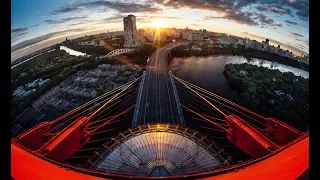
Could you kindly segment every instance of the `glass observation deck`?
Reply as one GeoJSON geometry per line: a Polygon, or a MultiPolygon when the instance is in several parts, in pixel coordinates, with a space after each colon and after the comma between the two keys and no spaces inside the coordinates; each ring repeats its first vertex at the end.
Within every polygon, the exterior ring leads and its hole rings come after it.
{"type": "Polygon", "coordinates": [[[108,173],[136,176],[150,176],[154,177],[184,175],[213,170],[233,163],[230,156],[226,155],[222,149],[218,147],[218,145],[198,132],[187,128],[176,125],[167,125],[159,124],[157,125],[151,125],[129,129],[125,132],[114,138],[105,144],[88,159],[86,166],[93,169],[108,173]]]}

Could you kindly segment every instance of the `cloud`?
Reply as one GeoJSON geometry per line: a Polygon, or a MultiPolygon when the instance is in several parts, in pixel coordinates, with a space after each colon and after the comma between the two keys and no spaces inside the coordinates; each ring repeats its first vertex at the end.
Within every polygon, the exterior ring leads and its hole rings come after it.
{"type": "Polygon", "coordinates": [[[243,12],[237,11],[239,12],[232,12],[224,16],[223,18],[236,22],[240,24],[245,24],[250,26],[257,25],[257,24],[253,19],[252,21],[252,16],[253,14],[249,12],[243,12]]]}
{"type": "Polygon", "coordinates": [[[43,23],[38,23],[40,24],[37,24],[29,26],[29,28],[36,27],[42,24],[43,23]]]}
{"type": "Polygon", "coordinates": [[[59,9],[52,12],[53,15],[58,15],[67,13],[79,11],[81,9],[78,7],[65,7],[60,9],[59,9]]]}
{"type": "Polygon", "coordinates": [[[281,9],[285,9],[290,8],[296,11],[295,15],[298,16],[301,20],[308,21],[309,19],[309,0],[259,0],[258,3],[262,5],[267,5],[271,7],[278,7],[280,13],[281,11],[279,7],[281,7],[281,9]],[[287,8],[284,8],[285,7],[287,8]]]}
{"type": "Polygon", "coordinates": [[[90,20],[86,19],[84,20],[83,20],[79,22],[68,25],[70,26],[85,25],[88,23],[98,22],[102,22],[99,20],[90,20]]]}
{"type": "Polygon", "coordinates": [[[155,2],[163,6],[175,8],[175,9],[184,7],[189,8],[203,10],[214,11],[219,13],[230,14],[234,14],[234,12],[243,11],[244,7],[249,8],[252,6],[256,6],[257,9],[261,11],[265,11],[282,15],[288,14],[289,15],[293,15],[293,12],[297,12],[295,13],[300,19],[308,21],[309,19],[309,0],[166,0],[168,1],[160,0],[148,0],[148,2],[155,2]]]}
{"type": "Polygon", "coordinates": [[[19,27],[21,28],[15,28],[11,29],[11,43],[12,43],[24,37],[25,37],[25,36],[28,32],[27,33],[28,27],[21,27],[23,28],[19,27]]]}
{"type": "Polygon", "coordinates": [[[26,47],[40,42],[48,39],[55,36],[64,34],[68,32],[77,32],[85,30],[84,29],[78,29],[72,29],[61,31],[59,31],[51,33],[41,36],[24,41],[12,46],[11,47],[11,52],[16,51],[20,49],[22,49],[26,47]]]}
{"type": "Polygon", "coordinates": [[[193,26],[199,27],[199,24],[198,24],[193,23],[189,25],[193,26]]]}
{"type": "Polygon", "coordinates": [[[225,19],[241,24],[245,24],[250,26],[257,25],[258,25],[257,22],[254,21],[253,13],[249,12],[235,11],[237,12],[232,12],[228,13],[221,17],[211,16],[206,16],[202,19],[207,20],[224,19],[225,19]]]}
{"type": "Polygon", "coordinates": [[[139,18],[141,19],[137,22],[142,23],[152,23],[155,22],[151,19],[145,18],[139,18]]]}
{"type": "Polygon", "coordinates": [[[107,18],[103,19],[103,21],[113,21],[124,20],[122,19],[126,16],[119,15],[121,16],[114,16],[107,18]]]}
{"type": "Polygon", "coordinates": [[[116,10],[121,13],[128,13],[143,12],[147,12],[154,13],[160,11],[161,9],[153,7],[149,4],[143,4],[145,5],[134,3],[125,3],[119,2],[101,1],[95,1],[91,2],[79,4],[77,5],[81,7],[92,8],[102,8],[100,7],[108,8],[116,10]]]}
{"type": "Polygon", "coordinates": [[[301,20],[308,21],[309,19],[309,0],[296,0],[292,1],[294,0],[287,1],[281,0],[284,1],[284,5],[286,3],[288,6],[293,8],[297,10],[296,14],[301,20]]]}
{"type": "Polygon", "coordinates": [[[298,33],[293,32],[289,32],[289,35],[295,37],[304,37],[304,36],[298,33]]]}
{"type": "Polygon", "coordinates": [[[278,5],[275,5],[271,6],[259,6],[255,8],[261,11],[271,12],[274,13],[283,15],[284,14],[289,14],[289,15],[291,14],[291,10],[288,8],[284,8],[278,5]]]}
{"type": "Polygon", "coordinates": [[[210,16],[206,16],[202,19],[205,20],[212,20],[217,19],[221,19],[224,17],[210,16]]]}
{"type": "Polygon", "coordinates": [[[74,23],[69,25],[69,28],[71,26],[75,26],[84,24],[86,22],[77,22],[79,23],[74,23]]]}
{"type": "Polygon", "coordinates": [[[11,33],[17,33],[26,31],[29,29],[26,27],[22,27],[24,28],[17,28],[11,29],[11,33]]]}
{"type": "MultiPolygon", "coordinates": [[[[145,0],[144,4],[134,3],[123,1],[111,1],[93,0],[95,1],[69,3],[59,9],[52,12],[54,14],[61,14],[79,11],[80,10],[104,10],[111,9],[116,11],[119,13],[135,13],[139,12],[156,13],[162,10],[159,6],[155,6],[155,3],[164,7],[175,8],[189,8],[203,10],[214,11],[223,14],[223,18],[234,22],[251,26],[256,25],[262,25],[256,21],[256,17],[253,17],[251,12],[246,11],[247,7],[250,8],[254,5],[257,9],[261,11],[275,13],[281,15],[286,15],[284,14],[292,15],[294,11],[301,19],[309,19],[309,4],[308,0],[297,0],[293,1],[285,0],[214,0],[216,1],[208,0],[145,0]],[[300,2],[301,8],[299,5],[300,2]],[[291,10],[295,9],[295,11],[291,10]]],[[[262,19],[260,18],[260,22],[274,26],[281,26],[281,23],[269,22],[274,20],[268,18],[262,19]]],[[[209,15],[205,20],[219,19],[217,18],[209,18],[209,15]]]]}
{"type": "MultiPolygon", "coordinates": [[[[275,25],[281,27],[282,27],[282,24],[280,22],[276,22],[275,25]]],[[[274,29],[275,29],[275,28],[274,27],[274,29]]]]}
{"type": "Polygon", "coordinates": [[[308,46],[309,46],[309,40],[303,40],[303,43],[308,46]]]}
{"type": "Polygon", "coordinates": [[[30,28],[35,27],[40,25],[41,23],[40,24],[32,25],[28,27],[19,27],[11,29],[11,43],[13,43],[27,36],[24,35],[28,34],[29,27],[30,28]]]}
{"type": "Polygon", "coordinates": [[[279,22],[276,22],[272,19],[261,13],[257,14],[257,16],[262,25],[267,26],[265,25],[272,26],[277,26],[281,27],[283,25],[279,22]]]}
{"type": "MultiPolygon", "coordinates": [[[[155,2],[162,5],[169,7],[175,8],[176,9],[185,7],[189,8],[214,11],[220,12],[224,12],[228,13],[232,11],[232,10],[235,6],[235,1],[233,0],[223,1],[225,0],[219,0],[215,1],[209,0],[182,0],[170,0],[166,1],[160,0],[149,0],[149,2],[155,2]]],[[[244,3],[239,3],[237,8],[239,8],[245,5],[244,3]]]]}
{"type": "Polygon", "coordinates": [[[287,20],[285,21],[287,24],[294,25],[298,25],[298,23],[292,21],[287,20]]]}
{"type": "Polygon", "coordinates": [[[307,48],[303,45],[299,44],[293,45],[292,43],[292,45],[301,49],[305,49],[307,48]]]}
{"type": "MultiPolygon", "coordinates": [[[[172,16],[164,16],[156,15],[153,15],[149,16],[139,16],[135,18],[137,19],[139,23],[148,23],[152,22],[152,19],[158,19],[156,18],[167,19],[181,19],[183,18],[172,16]]],[[[127,16],[120,14],[116,14],[118,15],[115,15],[111,17],[103,19],[103,22],[107,23],[114,22],[122,22],[123,18],[127,16]]]]}
{"type": "MultiPolygon", "coordinates": [[[[155,2],[159,4],[167,7],[178,8],[190,8],[195,9],[212,11],[217,12],[223,14],[222,17],[207,16],[203,18],[205,20],[224,19],[228,20],[241,24],[243,24],[251,26],[260,25],[254,20],[258,17],[254,17],[252,12],[246,11],[245,12],[243,8],[256,3],[260,1],[256,0],[218,0],[214,1],[210,0],[170,0],[166,1],[160,0],[149,0],[149,2],[155,2]]],[[[281,26],[281,25],[274,22],[273,25],[276,25],[281,26]]],[[[269,19],[264,19],[267,20],[269,19]]]]}
{"type": "Polygon", "coordinates": [[[164,16],[160,15],[162,16],[158,15],[159,16],[154,15],[153,16],[149,16],[146,18],[158,19],[156,18],[167,19],[181,19],[183,18],[172,16],[164,16]]]}
{"type": "MultiPolygon", "coordinates": [[[[106,18],[102,20],[103,23],[107,23],[118,22],[122,22],[124,17],[127,17],[123,15],[119,13],[119,14],[114,15],[110,17],[106,18]]],[[[137,16],[136,18],[138,18],[137,16]]]]}
{"type": "Polygon", "coordinates": [[[118,11],[116,12],[125,13],[131,13],[144,12],[155,13],[161,11],[161,9],[154,7],[150,4],[127,3],[120,2],[116,2],[97,0],[99,1],[83,2],[64,5],[67,7],[62,7],[59,9],[52,12],[53,15],[62,14],[79,11],[80,10],[99,10],[112,9],[118,11]]]}
{"type": "Polygon", "coordinates": [[[84,19],[88,16],[84,16],[80,17],[73,17],[65,18],[58,20],[45,20],[44,22],[48,23],[49,24],[57,24],[64,23],[69,21],[76,20],[84,19]]]}
{"type": "Polygon", "coordinates": [[[17,34],[11,36],[11,43],[13,43],[20,39],[24,38],[25,36],[26,38],[25,34],[26,36],[27,32],[21,32],[17,34]]]}

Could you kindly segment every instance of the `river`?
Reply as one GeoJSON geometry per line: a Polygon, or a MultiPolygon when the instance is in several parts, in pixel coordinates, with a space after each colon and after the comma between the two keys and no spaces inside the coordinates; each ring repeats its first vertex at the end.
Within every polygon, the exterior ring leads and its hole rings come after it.
{"type": "Polygon", "coordinates": [[[77,51],[74,50],[66,47],[64,46],[60,46],[60,50],[64,50],[65,51],[71,55],[78,56],[86,56],[84,55],[91,56],[86,54],[87,53],[84,53],[77,51]]]}
{"type": "MultiPolygon", "coordinates": [[[[60,50],[63,50],[67,52],[68,54],[76,56],[86,56],[84,55],[91,56],[86,54],[87,53],[84,53],[77,51],[74,50],[66,47],[64,46],[60,46],[60,50]]],[[[11,67],[11,69],[12,69],[32,59],[45,53],[50,52],[56,50],[54,49],[48,51],[47,52],[41,53],[40,53],[32,57],[28,58],[28,59],[17,64],[11,67]]]]}
{"type": "Polygon", "coordinates": [[[297,76],[300,76],[304,78],[309,78],[309,72],[296,68],[274,62],[254,58],[250,61],[245,58],[241,56],[221,55],[214,55],[216,56],[200,57],[178,58],[174,58],[170,64],[170,68],[171,68],[174,75],[185,80],[219,95],[232,101],[238,102],[238,96],[236,92],[232,90],[228,85],[226,80],[223,74],[224,66],[231,63],[236,64],[247,63],[272,69],[277,69],[282,72],[291,72],[297,76]]]}

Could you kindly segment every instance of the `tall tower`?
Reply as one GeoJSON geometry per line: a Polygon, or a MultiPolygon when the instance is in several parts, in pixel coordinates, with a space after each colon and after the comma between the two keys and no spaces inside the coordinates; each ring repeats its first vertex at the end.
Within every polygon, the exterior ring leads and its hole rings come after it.
{"type": "Polygon", "coordinates": [[[133,15],[129,15],[123,19],[124,27],[124,38],[125,42],[124,43],[124,47],[134,47],[136,43],[135,42],[137,38],[136,21],[136,17],[133,15]]]}

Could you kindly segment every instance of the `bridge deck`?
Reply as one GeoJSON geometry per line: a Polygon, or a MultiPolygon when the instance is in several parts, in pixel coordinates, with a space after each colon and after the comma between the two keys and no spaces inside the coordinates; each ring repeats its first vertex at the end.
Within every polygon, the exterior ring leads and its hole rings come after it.
{"type": "Polygon", "coordinates": [[[142,96],[139,107],[138,112],[137,125],[142,125],[150,123],[164,123],[177,124],[184,125],[183,118],[184,117],[180,116],[178,108],[180,108],[179,104],[176,100],[173,85],[171,81],[169,72],[167,68],[167,57],[168,53],[171,49],[180,44],[174,43],[175,44],[170,44],[157,50],[155,53],[153,53],[148,62],[145,77],[144,84],[142,87],[142,96]]]}

